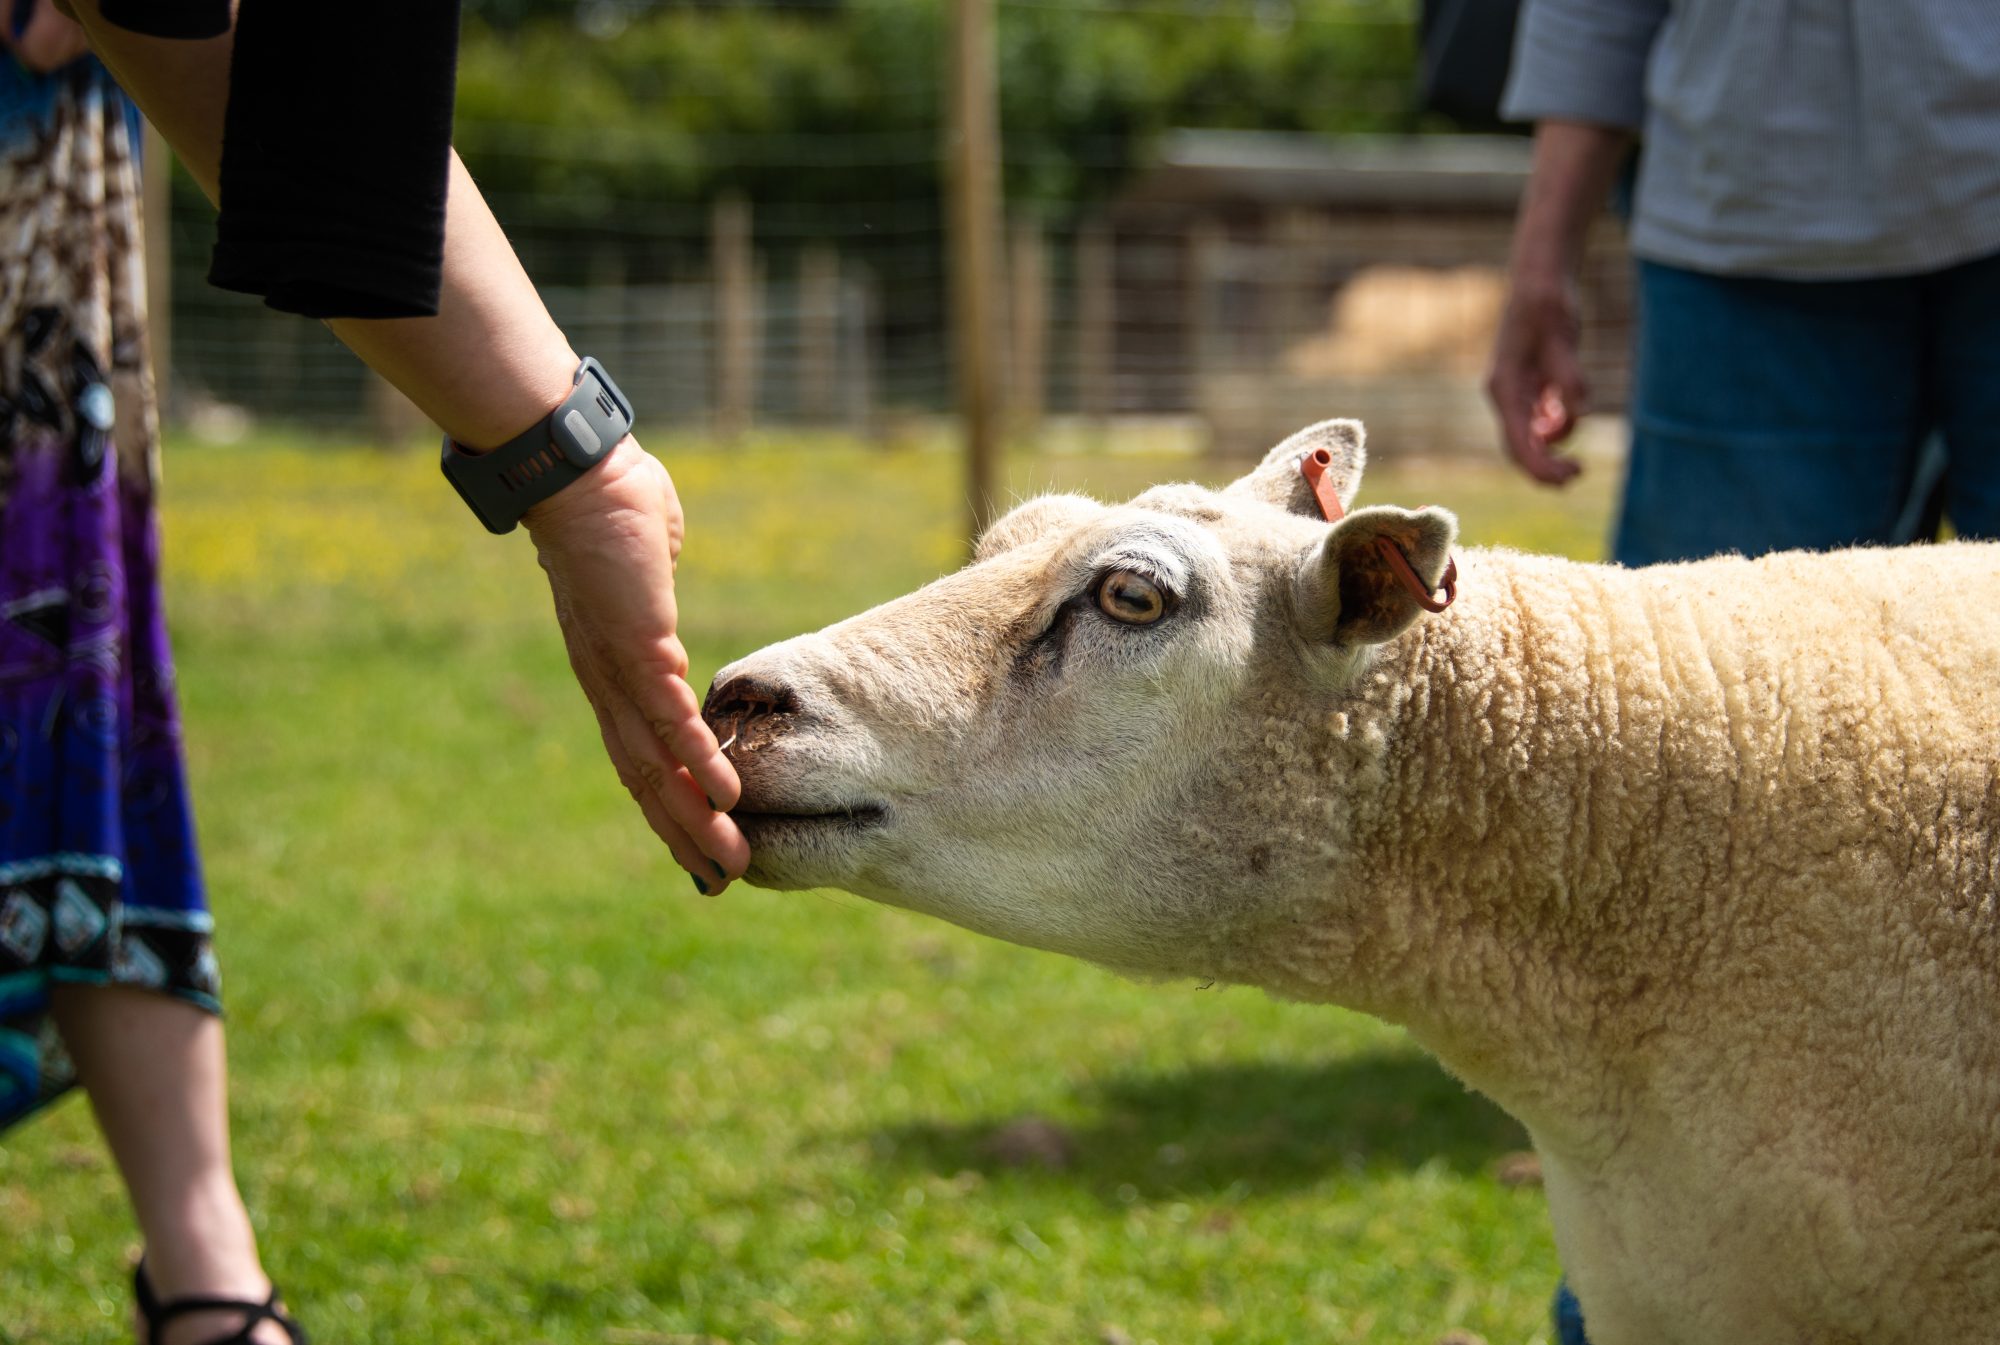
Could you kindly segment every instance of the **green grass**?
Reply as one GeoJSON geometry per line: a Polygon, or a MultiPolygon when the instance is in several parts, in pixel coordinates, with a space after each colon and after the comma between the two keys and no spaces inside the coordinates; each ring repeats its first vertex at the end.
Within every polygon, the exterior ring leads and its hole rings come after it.
{"type": "MultiPolygon", "coordinates": [[[[1457,1326],[1498,1343],[1540,1341],[1556,1268],[1540,1194],[1493,1181],[1494,1161],[1525,1142],[1513,1122],[1457,1086],[1392,1029],[1340,1010],[1280,1003],[1247,989],[1146,986],[837,895],[697,894],[649,837],[606,767],[564,660],[528,543],[482,535],[423,456],[268,441],[252,447],[171,446],[167,461],[170,602],[229,1007],[238,1170],[273,1270],[319,1339],[328,1341],[727,1342],[1096,1342],[1111,1328],[1153,1342],[1430,1342],[1457,1326]],[[1071,1148],[1065,1165],[1010,1167],[991,1136],[1029,1116],[1063,1127],[1071,1148]]],[[[901,592],[957,563],[963,489],[943,453],[773,443],[732,451],[661,444],[693,521],[680,576],[683,620],[698,680],[746,650],[901,592]]],[[[136,1236],[85,1106],[74,1100],[0,1138],[0,1342],[125,1340],[124,1256],[136,1236]]],[[[1364,496],[1458,507],[1468,538],[1596,554],[1611,482],[1601,467],[1577,494],[1538,494],[1492,467],[1378,468],[1364,496]]],[[[1197,460],[1141,455],[1015,460],[1010,489],[1087,489],[1114,499],[1157,479],[1215,475],[1197,460]]]]}

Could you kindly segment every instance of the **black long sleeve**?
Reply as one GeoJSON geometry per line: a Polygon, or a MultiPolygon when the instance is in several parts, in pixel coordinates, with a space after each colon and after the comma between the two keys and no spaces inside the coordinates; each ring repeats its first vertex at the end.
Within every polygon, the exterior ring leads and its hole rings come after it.
{"type": "Polygon", "coordinates": [[[131,31],[155,37],[192,39],[216,37],[228,31],[230,24],[229,0],[102,0],[101,13],[105,20],[131,31]]]}
{"type": "MultiPolygon", "coordinates": [[[[459,20],[459,0],[240,0],[222,147],[219,220],[209,279],[219,287],[261,295],[274,308],[315,317],[385,318],[435,315],[439,298],[459,20]]],[[[138,32],[177,37],[213,36],[228,30],[228,0],[103,0],[106,19],[138,32]]]]}
{"type": "Polygon", "coordinates": [[[209,279],[218,286],[263,295],[271,307],[315,317],[385,318],[435,315],[439,296],[459,18],[458,0],[244,0],[239,7],[221,166],[221,212],[209,279]]]}

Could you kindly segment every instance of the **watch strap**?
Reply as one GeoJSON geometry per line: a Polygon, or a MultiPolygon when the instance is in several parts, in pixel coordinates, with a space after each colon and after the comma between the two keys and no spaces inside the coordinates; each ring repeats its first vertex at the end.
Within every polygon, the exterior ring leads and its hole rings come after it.
{"type": "Polygon", "coordinates": [[[630,431],[633,421],[630,403],[596,359],[585,357],[577,369],[570,394],[539,423],[490,451],[469,452],[446,435],[441,450],[442,471],[487,530],[499,535],[512,531],[528,508],[552,496],[588,472],[630,431]]]}

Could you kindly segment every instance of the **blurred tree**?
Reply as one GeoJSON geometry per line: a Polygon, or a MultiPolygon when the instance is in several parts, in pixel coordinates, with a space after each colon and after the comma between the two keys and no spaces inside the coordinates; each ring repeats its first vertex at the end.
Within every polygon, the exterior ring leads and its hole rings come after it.
{"type": "MultiPolygon", "coordinates": [[[[733,188],[755,201],[823,205],[826,234],[848,230],[855,203],[920,203],[936,199],[942,0],[666,3],[651,0],[470,0],[460,79],[457,142],[490,191],[534,198],[545,209],[588,223],[619,203],[694,204],[733,188]]],[[[1159,133],[1179,125],[1340,132],[1416,129],[1414,24],[1408,0],[1002,0],[999,30],[1008,196],[1060,219],[1116,191],[1159,133]]]]}

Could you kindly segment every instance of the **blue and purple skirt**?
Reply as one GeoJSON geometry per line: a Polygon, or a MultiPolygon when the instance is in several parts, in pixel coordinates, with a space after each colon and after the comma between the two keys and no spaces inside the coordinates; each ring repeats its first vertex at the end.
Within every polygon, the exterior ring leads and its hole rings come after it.
{"type": "Polygon", "coordinates": [[[0,1129],[39,1108],[75,1082],[49,1013],[52,987],[130,985],[219,1011],[218,978],[186,787],[170,654],[160,597],[158,532],[154,509],[156,427],[146,349],[134,124],[123,96],[93,60],[45,77],[0,70],[0,1129]]]}

